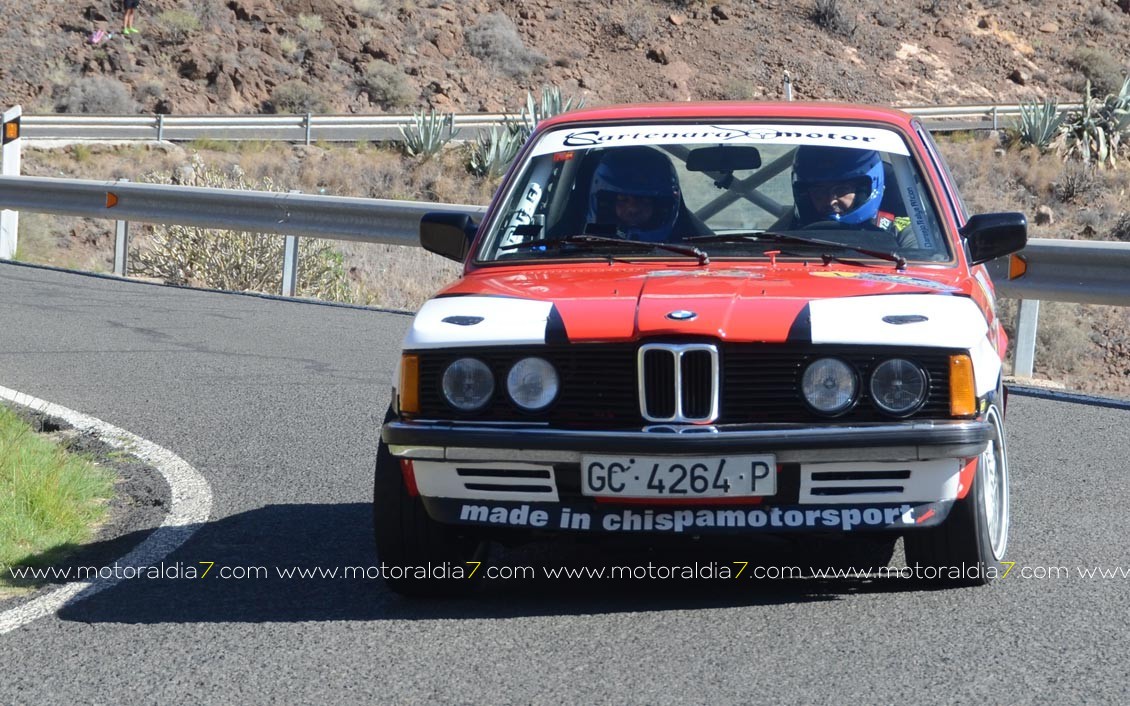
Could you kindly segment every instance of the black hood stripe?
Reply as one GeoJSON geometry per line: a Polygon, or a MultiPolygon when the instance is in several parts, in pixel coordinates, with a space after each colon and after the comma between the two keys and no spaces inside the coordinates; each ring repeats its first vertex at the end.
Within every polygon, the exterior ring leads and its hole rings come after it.
{"type": "Polygon", "coordinates": [[[791,326],[787,336],[787,342],[794,343],[812,343],[812,328],[810,307],[807,303],[798,314],[791,326]]]}

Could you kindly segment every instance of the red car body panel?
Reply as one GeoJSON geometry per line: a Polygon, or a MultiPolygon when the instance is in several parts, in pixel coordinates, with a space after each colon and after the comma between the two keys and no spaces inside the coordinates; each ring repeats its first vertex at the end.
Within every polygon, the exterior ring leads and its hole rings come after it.
{"type": "Polygon", "coordinates": [[[811,300],[858,296],[942,292],[971,297],[976,285],[953,268],[921,269],[896,272],[894,268],[855,268],[797,264],[713,263],[705,268],[676,261],[665,264],[589,264],[551,265],[532,270],[525,268],[483,268],[443,290],[442,295],[476,295],[516,297],[554,302],[572,342],[636,340],[641,337],[659,335],[708,336],[731,341],[784,342],[799,313],[811,300]],[[691,321],[674,321],[666,315],[677,308],[693,308],[698,317],[691,321]]]}

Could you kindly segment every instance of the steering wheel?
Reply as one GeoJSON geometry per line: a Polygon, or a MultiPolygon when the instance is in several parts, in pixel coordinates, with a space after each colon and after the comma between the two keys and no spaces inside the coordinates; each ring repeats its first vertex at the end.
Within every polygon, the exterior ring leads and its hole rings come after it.
{"type": "Polygon", "coordinates": [[[814,222],[803,226],[799,230],[836,230],[840,231],[845,230],[865,230],[855,225],[846,223],[839,221],[826,220],[814,222]]]}

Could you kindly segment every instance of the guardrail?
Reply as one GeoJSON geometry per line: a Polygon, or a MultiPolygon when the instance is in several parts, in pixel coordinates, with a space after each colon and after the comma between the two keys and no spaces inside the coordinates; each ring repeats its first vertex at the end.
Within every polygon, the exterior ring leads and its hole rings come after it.
{"type": "MultiPolygon", "coordinates": [[[[196,139],[285,141],[310,144],[318,140],[335,142],[376,141],[399,141],[403,139],[399,128],[410,126],[413,115],[156,115],[24,115],[23,120],[23,138],[32,140],[47,139],[192,141],[196,139]]],[[[466,114],[453,117],[453,129],[460,132],[459,137],[471,137],[513,116],[498,114],[466,114]]]]}
{"type": "MultiPolygon", "coordinates": [[[[233,140],[275,140],[310,144],[315,141],[401,141],[400,127],[406,127],[414,121],[412,115],[168,115],[23,115],[23,137],[30,140],[53,139],[189,141],[196,139],[233,140]]],[[[896,107],[921,118],[928,129],[936,131],[999,129],[1003,119],[1019,117],[1021,105],[986,105],[960,106],[920,106],[896,107]]],[[[461,131],[460,137],[466,139],[505,120],[519,117],[502,113],[453,115],[453,127],[461,131]]],[[[1082,104],[1059,105],[1060,112],[1082,109],[1082,104]]]]}
{"type": "MultiPolygon", "coordinates": [[[[114,274],[126,275],[127,223],[131,221],[172,224],[285,235],[287,239],[282,294],[294,296],[297,268],[297,237],[304,237],[416,246],[420,216],[429,211],[465,212],[481,219],[486,209],[481,206],[178,186],[20,176],[0,176],[0,208],[117,220],[114,274]]],[[[989,263],[999,295],[1022,299],[1015,368],[1018,375],[1031,376],[1039,300],[1046,300],[1130,306],[1130,243],[1120,243],[1033,239],[1021,254],[1028,266],[1024,277],[1009,281],[1006,261],[989,263]]]]}

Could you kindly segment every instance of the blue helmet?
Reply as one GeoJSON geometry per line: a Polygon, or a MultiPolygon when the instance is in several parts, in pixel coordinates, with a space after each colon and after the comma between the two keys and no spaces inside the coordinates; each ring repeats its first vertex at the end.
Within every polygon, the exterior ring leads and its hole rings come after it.
{"type": "Polygon", "coordinates": [[[881,157],[877,151],[838,147],[813,146],[805,145],[797,149],[794,158],[792,185],[796,215],[802,224],[820,221],[833,221],[854,225],[871,222],[877,214],[884,190],[884,169],[881,157]],[[841,184],[854,186],[855,199],[849,211],[837,214],[829,207],[814,205],[809,195],[812,190],[841,184]]]}
{"type": "Polygon", "coordinates": [[[593,175],[589,196],[588,222],[616,226],[620,234],[632,239],[654,242],[668,240],[678,216],[682,204],[677,174],[670,160],[654,148],[641,146],[608,149],[593,175]],[[651,199],[651,214],[645,221],[638,223],[622,223],[616,213],[616,198],[619,194],[651,199]]]}

